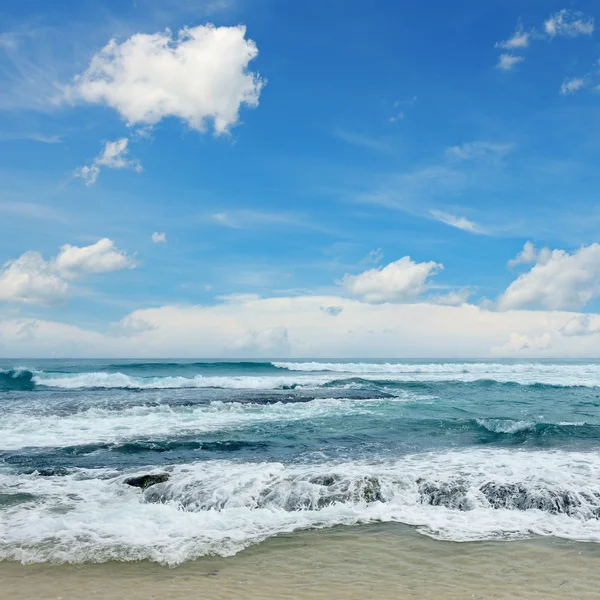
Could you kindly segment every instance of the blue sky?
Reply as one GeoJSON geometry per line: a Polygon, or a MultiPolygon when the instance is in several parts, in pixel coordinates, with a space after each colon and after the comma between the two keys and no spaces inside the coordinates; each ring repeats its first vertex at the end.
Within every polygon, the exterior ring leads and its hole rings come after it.
{"type": "MultiPolygon", "coordinates": [[[[600,259],[598,246],[600,170],[596,165],[600,141],[600,39],[594,22],[598,7],[592,2],[466,2],[460,8],[444,2],[306,2],[299,4],[261,0],[81,1],[5,3],[0,9],[0,259],[0,318],[5,328],[0,354],[51,352],[30,330],[65,326],[93,352],[110,352],[124,344],[113,328],[138,311],[222,307],[263,299],[227,339],[197,350],[211,354],[318,353],[319,340],[308,341],[274,308],[271,323],[262,320],[272,301],[329,298],[323,307],[358,303],[367,321],[386,309],[401,328],[414,304],[477,330],[466,310],[497,320],[488,339],[465,346],[462,352],[577,355],[594,349],[600,259]],[[212,24],[213,46],[194,50],[200,62],[173,59],[163,73],[160,61],[186,46],[179,30],[205,31],[212,24]],[[76,267],[59,267],[61,247],[91,248],[105,237],[112,242],[101,267],[80,255],[76,267]],[[225,44],[218,33],[240,25],[230,39],[255,57],[224,62],[225,44]],[[99,60],[115,76],[99,94],[89,67],[99,60]],[[140,95],[126,85],[150,76],[144,95],[149,110],[140,113],[140,95]],[[139,35],[159,34],[168,44],[153,54],[139,35]],[[12,263],[27,252],[39,253],[44,263],[26,266],[12,263]],[[114,44],[125,62],[98,54],[112,39],[114,44]],[[538,250],[507,268],[528,241],[538,250]],[[575,318],[584,335],[559,333],[575,318]],[[169,96],[171,109],[153,99],[155,88],[169,96]],[[27,336],[19,341],[13,333],[29,323],[27,336]],[[253,100],[239,94],[241,84],[250,86],[253,100]],[[164,233],[166,241],[152,242],[152,233],[164,233]],[[543,248],[564,252],[549,259],[543,248]],[[213,119],[215,113],[226,119],[223,128],[213,119]]],[[[150,336],[170,326],[163,320],[129,334],[124,353],[143,353],[150,336]]],[[[437,331],[403,334],[382,346],[386,352],[409,354],[408,335],[423,335],[428,344],[439,342],[437,331]]],[[[340,352],[350,325],[345,323],[330,333],[340,341],[327,352],[340,352]]],[[[194,348],[173,340],[168,352],[195,354],[194,348]]],[[[76,344],[60,352],[80,352],[76,344]]]]}

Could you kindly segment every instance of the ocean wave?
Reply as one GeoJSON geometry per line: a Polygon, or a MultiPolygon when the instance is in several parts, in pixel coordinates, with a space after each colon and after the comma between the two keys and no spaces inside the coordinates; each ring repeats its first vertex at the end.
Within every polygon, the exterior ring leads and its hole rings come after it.
{"type": "Polygon", "coordinates": [[[370,379],[377,375],[386,375],[385,379],[392,381],[412,381],[435,382],[455,381],[462,382],[491,381],[502,383],[515,383],[524,385],[545,384],[562,387],[578,386],[595,387],[600,386],[600,364],[569,364],[519,363],[457,362],[422,363],[336,362],[274,362],[275,367],[289,371],[304,372],[328,372],[353,374],[370,379]]]}
{"type": "MultiPolygon", "coordinates": [[[[190,364],[160,363],[163,373],[150,375],[152,363],[145,369],[135,364],[136,375],[119,371],[103,370],[84,372],[48,372],[23,369],[0,370],[0,389],[29,390],[35,387],[71,390],[92,389],[174,389],[197,388],[248,389],[257,390],[332,387],[426,385],[446,384],[507,385],[567,387],[600,387],[600,365],[456,363],[446,364],[345,363],[211,363],[214,374],[189,373],[190,364]],[[240,371],[248,371],[251,364],[259,365],[256,374],[233,374],[235,365],[245,366],[240,371]],[[184,368],[184,375],[168,374],[169,368],[175,373],[184,368]],[[272,374],[266,365],[272,365],[272,374]]],[[[191,368],[209,363],[192,363],[191,368]]]]}
{"type": "Polygon", "coordinates": [[[23,391],[32,390],[35,386],[33,379],[37,371],[17,367],[12,369],[0,370],[0,391],[23,391]]]}
{"type": "Polygon", "coordinates": [[[0,475],[3,493],[11,498],[0,507],[5,525],[0,544],[0,559],[28,562],[88,562],[150,560],[172,565],[208,554],[231,555],[273,536],[295,530],[374,522],[400,522],[417,527],[421,533],[444,540],[463,541],[522,538],[536,534],[590,542],[600,542],[600,457],[595,453],[539,452],[477,450],[413,455],[394,461],[294,465],[216,461],[169,467],[170,480],[141,491],[122,484],[129,473],[83,471],[60,477],[0,475]]]}
{"type": "Polygon", "coordinates": [[[215,401],[201,405],[171,407],[167,404],[155,406],[135,406],[116,411],[96,407],[66,415],[15,412],[4,416],[0,423],[0,450],[41,447],[64,447],[105,442],[116,443],[150,437],[165,439],[175,435],[200,434],[234,430],[258,424],[283,421],[302,421],[337,416],[365,413],[373,403],[383,402],[388,399],[320,398],[303,402],[260,404],[245,402],[231,402],[215,401]]]}

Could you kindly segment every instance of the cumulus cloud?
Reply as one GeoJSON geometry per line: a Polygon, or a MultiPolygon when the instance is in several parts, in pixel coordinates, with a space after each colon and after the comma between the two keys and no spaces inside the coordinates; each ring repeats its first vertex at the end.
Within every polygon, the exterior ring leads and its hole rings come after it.
{"type": "Polygon", "coordinates": [[[578,77],[568,80],[564,81],[561,86],[560,91],[561,94],[564,95],[572,94],[581,89],[585,84],[585,79],[578,77]]]}
{"type": "Polygon", "coordinates": [[[522,24],[519,23],[513,35],[507,40],[495,43],[495,47],[510,50],[522,48],[526,48],[529,44],[530,33],[523,30],[522,24]]]}
{"type": "Polygon", "coordinates": [[[544,31],[551,37],[559,36],[574,37],[582,35],[591,35],[594,30],[594,19],[591,17],[586,17],[583,13],[566,9],[562,9],[546,20],[544,24],[544,31]]]}
{"type": "Polygon", "coordinates": [[[88,275],[108,272],[135,266],[135,262],[123,252],[117,249],[112,241],[105,238],[90,246],[80,247],[67,244],[61,247],[59,254],[47,262],[41,254],[35,251],[26,252],[18,258],[5,263],[0,271],[0,300],[31,304],[44,304],[49,305],[63,302],[67,296],[70,281],[88,275]]]}
{"type": "Polygon", "coordinates": [[[464,217],[460,217],[438,210],[430,210],[429,213],[435,219],[443,223],[456,228],[473,233],[483,233],[483,230],[475,223],[464,217]]]}
{"type": "Polygon", "coordinates": [[[94,244],[82,247],[66,244],[61,247],[59,253],[53,262],[54,269],[63,277],[71,279],[85,275],[103,273],[137,266],[135,261],[124,252],[116,248],[113,241],[107,238],[103,238],[94,244]]]}
{"type": "Polygon", "coordinates": [[[167,240],[166,235],[164,232],[154,232],[151,237],[153,243],[157,244],[158,243],[166,243],[167,240]]]}
{"type": "Polygon", "coordinates": [[[512,70],[516,65],[524,60],[524,56],[516,55],[509,53],[502,53],[499,57],[496,67],[501,70],[508,71],[512,70]]]}
{"type": "Polygon", "coordinates": [[[96,157],[91,165],[77,168],[74,172],[74,176],[83,179],[87,186],[91,186],[96,182],[101,170],[100,167],[106,167],[114,169],[131,169],[137,172],[142,172],[142,166],[138,159],[128,159],[128,138],[122,138],[113,142],[106,142],[103,151],[96,157]]]}
{"type": "Polygon", "coordinates": [[[431,295],[427,297],[428,302],[435,304],[447,306],[460,306],[467,303],[469,298],[473,293],[473,291],[465,287],[464,289],[452,290],[445,294],[435,295],[431,295]]]}
{"type": "Polygon", "coordinates": [[[0,271],[0,301],[11,301],[30,304],[44,304],[48,305],[60,303],[66,298],[68,284],[57,275],[51,264],[45,261],[40,253],[33,251],[28,251],[18,258],[5,263],[0,271]]]}
{"type": "Polygon", "coordinates": [[[168,116],[183,120],[190,128],[203,132],[210,121],[216,134],[223,134],[238,122],[241,104],[256,108],[264,81],[258,75],[247,70],[249,63],[259,54],[255,43],[246,37],[245,26],[221,27],[208,24],[183,29],[175,35],[170,31],[152,34],[139,33],[120,43],[113,39],[93,57],[87,70],[76,78],[67,93],[72,99],[110,106],[130,125],[152,126],[168,116]]]}
{"type": "Polygon", "coordinates": [[[420,263],[413,262],[408,255],[383,267],[371,269],[357,275],[346,274],[341,282],[347,293],[369,303],[404,302],[414,300],[428,288],[428,278],[443,269],[443,265],[431,261],[420,263]]]}
{"type": "MultiPolygon", "coordinates": [[[[544,250],[534,255],[537,262],[530,270],[517,278],[498,299],[497,306],[500,310],[528,308],[560,309],[577,309],[585,306],[600,294],[600,243],[582,247],[571,254],[563,250],[544,250]]],[[[524,250],[526,259],[532,255],[532,249],[526,246],[524,250]]]]}
{"type": "Polygon", "coordinates": [[[507,266],[511,268],[521,264],[529,264],[538,262],[543,264],[551,257],[551,251],[547,248],[543,248],[538,251],[535,247],[532,242],[528,241],[524,245],[523,249],[521,251],[515,258],[508,261],[507,266]]]}

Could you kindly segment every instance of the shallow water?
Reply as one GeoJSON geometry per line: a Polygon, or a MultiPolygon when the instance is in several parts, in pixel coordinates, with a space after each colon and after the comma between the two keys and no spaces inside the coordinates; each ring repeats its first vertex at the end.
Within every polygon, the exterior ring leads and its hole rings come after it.
{"type": "Polygon", "coordinates": [[[596,600],[600,583],[600,550],[597,545],[538,539],[507,543],[498,542],[454,543],[431,540],[402,525],[381,524],[283,535],[229,558],[205,557],[171,569],[152,563],[106,563],[94,565],[24,565],[0,562],[0,598],[14,600],[49,599],[76,600],[91,598],[102,600],[146,600],[150,598],[167,598],[174,600],[197,598],[220,600],[239,598],[262,600],[270,599],[359,600],[378,598],[383,600],[439,598],[450,599],[527,599],[531,598],[596,600]]]}

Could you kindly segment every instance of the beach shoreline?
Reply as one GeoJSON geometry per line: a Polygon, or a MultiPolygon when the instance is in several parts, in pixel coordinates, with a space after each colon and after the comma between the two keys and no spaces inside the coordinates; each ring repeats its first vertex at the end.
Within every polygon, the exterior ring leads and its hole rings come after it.
{"type": "Polygon", "coordinates": [[[411,527],[390,523],[307,531],[277,536],[229,558],[209,556],[171,568],[147,561],[74,565],[44,563],[27,565],[11,562],[0,562],[0,598],[8,600],[78,600],[90,598],[101,600],[146,600],[151,598],[177,600],[204,598],[216,600],[233,598],[262,599],[363,599],[368,596],[383,599],[411,598],[417,600],[428,598],[460,599],[465,598],[565,598],[586,600],[596,598],[600,585],[599,546],[547,538],[510,541],[459,543],[435,540],[420,534],[411,527]]]}

